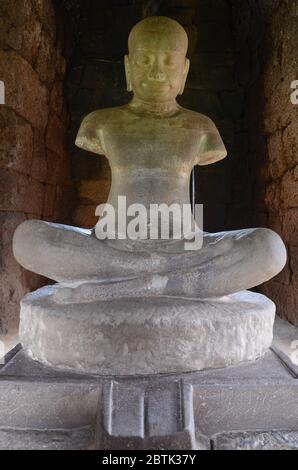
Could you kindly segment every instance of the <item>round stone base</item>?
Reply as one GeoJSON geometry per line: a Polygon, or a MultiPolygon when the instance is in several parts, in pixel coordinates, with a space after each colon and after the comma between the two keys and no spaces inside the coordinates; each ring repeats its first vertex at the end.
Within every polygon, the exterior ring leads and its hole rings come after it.
{"type": "Polygon", "coordinates": [[[202,300],[168,297],[128,298],[92,303],[70,304],[57,304],[53,299],[54,285],[40,289],[25,296],[21,303],[20,339],[25,350],[30,357],[46,365],[61,369],[100,375],[126,375],[187,372],[209,368],[219,368],[258,358],[269,348],[272,340],[275,311],[274,303],[261,294],[245,291],[217,299],[202,300]]]}

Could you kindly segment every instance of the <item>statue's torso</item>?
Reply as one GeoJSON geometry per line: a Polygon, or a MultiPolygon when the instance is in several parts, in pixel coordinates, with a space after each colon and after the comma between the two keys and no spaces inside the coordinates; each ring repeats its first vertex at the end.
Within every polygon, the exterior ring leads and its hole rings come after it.
{"type": "MultiPolygon", "coordinates": [[[[189,204],[189,185],[191,170],[195,164],[204,164],[205,158],[217,160],[226,155],[224,146],[216,128],[210,119],[203,115],[180,107],[174,116],[160,117],[138,112],[128,105],[119,107],[103,109],[93,112],[85,118],[80,129],[76,142],[78,146],[99,154],[104,154],[108,159],[111,167],[112,177],[112,183],[107,203],[113,204],[116,214],[116,226],[119,215],[123,215],[123,206],[118,210],[119,196],[126,196],[126,208],[135,203],[142,204],[148,211],[151,204],[166,204],[170,206],[174,203],[182,208],[183,204],[189,204]]],[[[149,215],[147,223],[152,225],[149,215]]],[[[132,218],[127,217],[127,223],[132,218]]]]}
{"type": "Polygon", "coordinates": [[[151,203],[165,203],[170,204],[174,202],[184,204],[189,202],[189,180],[191,171],[196,162],[199,150],[200,142],[204,129],[199,133],[196,123],[191,122],[190,116],[187,111],[180,111],[176,116],[160,118],[137,114],[129,109],[129,107],[123,107],[104,110],[105,118],[100,130],[101,146],[110,163],[112,174],[112,184],[108,202],[115,204],[118,195],[126,195],[128,203],[141,203],[147,206],[151,203]]]}

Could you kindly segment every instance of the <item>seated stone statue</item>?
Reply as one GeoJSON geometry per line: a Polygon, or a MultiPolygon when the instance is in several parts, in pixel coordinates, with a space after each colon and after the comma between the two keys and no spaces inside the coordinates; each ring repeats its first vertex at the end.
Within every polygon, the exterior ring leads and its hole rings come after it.
{"type": "MultiPolygon", "coordinates": [[[[21,302],[20,338],[26,352],[30,357],[47,365],[84,372],[104,374],[141,374],[197,370],[208,367],[221,367],[242,361],[255,359],[267,351],[271,344],[275,307],[266,297],[245,290],[267,281],[281,271],[286,261],[286,249],[280,237],[270,229],[257,228],[215,233],[204,232],[201,249],[185,251],[184,238],[154,239],[123,239],[118,232],[114,238],[101,239],[95,229],[90,230],[36,220],[23,222],[16,230],[13,242],[14,254],[21,266],[59,282],[55,286],[47,287],[27,295],[21,302]]],[[[182,94],[189,69],[189,61],[186,57],[188,42],[186,31],[175,21],[165,17],[152,17],[141,21],[132,29],[128,41],[129,55],[124,58],[128,90],[133,91],[133,99],[124,106],[98,110],[83,119],[76,141],[79,147],[107,157],[111,166],[112,180],[108,201],[116,210],[116,220],[121,216],[118,206],[118,196],[126,196],[127,206],[138,203],[147,208],[153,204],[177,205],[181,207],[189,202],[190,175],[194,165],[208,165],[223,159],[227,153],[216,126],[208,117],[180,106],[176,100],[177,95],[182,94]]]]}
{"type": "MultiPolygon", "coordinates": [[[[189,60],[185,58],[188,44],[187,36],[183,28],[173,20],[161,17],[152,17],[139,22],[132,30],[129,37],[129,55],[124,58],[128,90],[133,91],[133,99],[123,106],[94,111],[83,120],[76,141],[79,147],[108,157],[112,173],[112,184],[108,201],[117,208],[117,195],[126,195],[127,204],[140,203],[148,207],[150,203],[185,204],[189,202],[189,179],[193,165],[209,165],[226,157],[225,146],[213,122],[206,116],[179,106],[176,100],[177,94],[182,94],[189,69],[189,60]]],[[[30,219],[17,228],[14,238],[14,255],[21,265],[30,270],[55,280],[68,288],[60,292],[60,298],[77,300],[84,299],[84,291],[89,299],[129,295],[161,294],[178,296],[217,297],[253,287],[268,280],[280,272],[286,261],[285,247],[279,236],[270,229],[258,228],[216,233],[204,233],[203,247],[196,251],[185,251],[179,240],[168,243],[149,243],[142,241],[131,243],[127,240],[98,240],[92,231],[30,219]],[[104,286],[108,280],[109,290],[104,286]],[[154,282],[157,274],[159,282],[154,282]]]]}

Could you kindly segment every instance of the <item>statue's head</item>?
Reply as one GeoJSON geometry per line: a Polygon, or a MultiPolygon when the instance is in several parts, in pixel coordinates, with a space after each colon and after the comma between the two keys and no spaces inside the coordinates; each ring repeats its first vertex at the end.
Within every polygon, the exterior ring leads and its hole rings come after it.
{"type": "Polygon", "coordinates": [[[137,23],[130,32],[128,43],[129,54],[125,58],[125,68],[128,90],[134,92],[135,96],[147,102],[168,101],[176,98],[177,95],[183,93],[184,88],[189,68],[189,61],[186,57],[188,42],[187,34],[182,26],[174,20],[163,16],[153,16],[145,19],[137,23]]]}

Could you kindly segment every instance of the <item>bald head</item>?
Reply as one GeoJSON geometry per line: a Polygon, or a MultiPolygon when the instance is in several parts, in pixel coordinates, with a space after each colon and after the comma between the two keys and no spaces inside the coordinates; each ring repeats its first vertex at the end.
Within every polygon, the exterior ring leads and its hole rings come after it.
{"type": "Polygon", "coordinates": [[[186,55],[188,44],[188,37],[183,27],[176,21],[170,18],[162,16],[153,16],[140,21],[131,30],[128,40],[129,53],[136,48],[144,46],[153,50],[160,49],[178,51],[186,55]]]}
{"type": "Polygon", "coordinates": [[[178,94],[182,94],[189,67],[189,61],[186,57],[188,42],[187,34],[181,25],[174,20],[163,16],[147,17],[135,25],[131,31],[128,41],[129,55],[125,57],[125,66],[127,82],[129,91],[133,91],[136,96],[146,102],[153,101],[158,102],[173,101],[178,94]]]}

